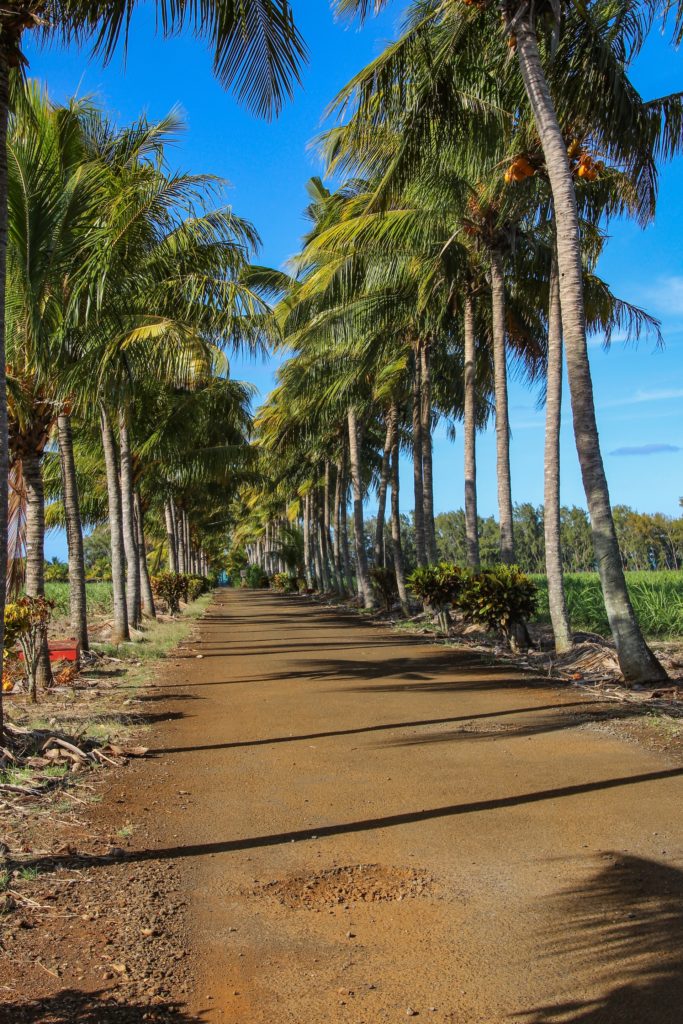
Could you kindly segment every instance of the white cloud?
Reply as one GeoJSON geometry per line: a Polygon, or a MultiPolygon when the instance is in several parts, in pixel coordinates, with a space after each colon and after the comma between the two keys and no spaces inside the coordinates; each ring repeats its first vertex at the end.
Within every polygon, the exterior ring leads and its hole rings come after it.
{"type": "Polygon", "coordinates": [[[651,443],[647,444],[634,446],[626,446],[613,450],[609,454],[613,456],[647,456],[661,454],[676,453],[683,450],[679,446],[666,443],[651,443]]]}
{"type": "Polygon", "coordinates": [[[683,314],[683,275],[672,275],[659,278],[655,283],[642,290],[646,299],[658,313],[683,314]]]}
{"type": "Polygon", "coordinates": [[[664,389],[640,390],[629,396],[601,403],[599,407],[604,409],[643,403],[664,401],[683,398],[683,388],[662,388],[664,389]]]}

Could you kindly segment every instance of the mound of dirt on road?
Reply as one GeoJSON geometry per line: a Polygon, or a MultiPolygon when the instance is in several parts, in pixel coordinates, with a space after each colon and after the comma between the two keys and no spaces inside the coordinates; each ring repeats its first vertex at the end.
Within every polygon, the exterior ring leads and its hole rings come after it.
{"type": "Polygon", "coordinates": [[[322,907],[344,906],[354,903],[391,902],[428,895],[434,890],[434,880],[427,872],[418,869],[389,867],[376,864],[360,864],[358,865],[334,867],[314,874],[273,881],[262,886],[260,891],[274,897],[283,905],[291,909],[318,909],[322,907]]]}

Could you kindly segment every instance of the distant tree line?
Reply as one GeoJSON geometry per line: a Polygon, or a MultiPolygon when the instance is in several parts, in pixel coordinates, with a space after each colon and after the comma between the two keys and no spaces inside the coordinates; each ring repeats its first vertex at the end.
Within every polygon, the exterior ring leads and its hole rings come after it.
{"type": "MultiPolygon", "coordinates": [[[[683,516],[673,517],[658,513],[640,513],[625,505],[616,505],[613,510],[623,567],[628,571],[661,570],[677,570],[683,568],[683,516]]],[[[514,527],[517,562],[525,571],[536,573],[545,573],[545,552],[543,506],[529,503],[514,505],[514,527]]],[[[561,511],[561,541],[564,570],[570,572],[596,571],[589,519],[586,510],[576,506],[562,506],[561,511]]],[[[435,515],[436,540],[439,559],[467,565],[467,541],[464,509],[435,515]]],[[[500,544],[499,524],[493,516],[477,518],[481,565],[493,565],[499,560],[500,544]]],[[[407,572],[417,566],[413,517],[404,515],[401,519],[407,572]]],[[[375,541],[375,519],[369,519],[366,524],[366,547],[371,551],[375,541]]],[[[391,536],[386,529],[385,548],[387,560],[391,562],[391,536]]]]}

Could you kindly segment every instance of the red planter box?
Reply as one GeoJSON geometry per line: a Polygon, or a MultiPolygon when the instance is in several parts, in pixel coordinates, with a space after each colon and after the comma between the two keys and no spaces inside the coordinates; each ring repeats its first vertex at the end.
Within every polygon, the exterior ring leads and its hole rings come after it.
{"type": "MultiPolygon", "coordinates": [[[[66,640],[62,641],[49,641],[48,645],[49,653],[50,662],[61,661],[78,662],[80,657],[80,647],[77,641],[73,640],[66,640]]],[[[23,660],[23,652],[19,649],[18,654],[20,660],[23,660]]]]}

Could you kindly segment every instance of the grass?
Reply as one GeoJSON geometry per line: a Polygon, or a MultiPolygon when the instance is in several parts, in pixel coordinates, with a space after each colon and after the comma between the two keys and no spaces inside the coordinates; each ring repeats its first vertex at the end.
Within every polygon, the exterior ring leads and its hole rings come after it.
{"type": "MultiPolygon", "coordinates": [[[[683,571],[663,571],[651,572],[626,572],[627,585],[636,614],[644,633],[649,636],[661,638],[683,637],[683,571]]],[[[564,575],[569,615],[573,629],[609,635],[609,627],[597,573],[569,573],[564,575]]],[[[547,583],[545,575],[533,575],[539,594],[537,621],[549,622],[547,583]]]]}
{"type": "Polygon", "coordinates": [[[35,881],[39,876],[39,868],[30,866],[19,868],[19,878],[23,881],[35,881]]]}
{"type": "Polygon", "coordinates": [[[190,630],[190,624],[203,615],[213,596],[209,593],[202,596],[184,609],[181,617],[171,622],[151,622],[144,625],[144,631],[140,637],[122,644],[102,643],[94,643],[93,646],[99,653],[131,661],[148,661],[162,658],[182,640],[186,638],[190,630]]]}
{"type": "Polygon", "coordinates": [[[32,779],[33,773],[31,768],[8,768],[0,773],[0,783],[12,785],[25,785],[30,783],[32,779]]]}
{"type": "MultiPolygon", "coordinates": [[[[100,615],[108,616],[113,611],[113,595],[111,582],[92,582],[87,584],[86,591],[87,611],[89,618],[100,615]]],[[[59,618],[69,617],[69,587],[67,582],[48,582],[45,587],[46,597],[55,602],[54,617],[59,618]]]]}

